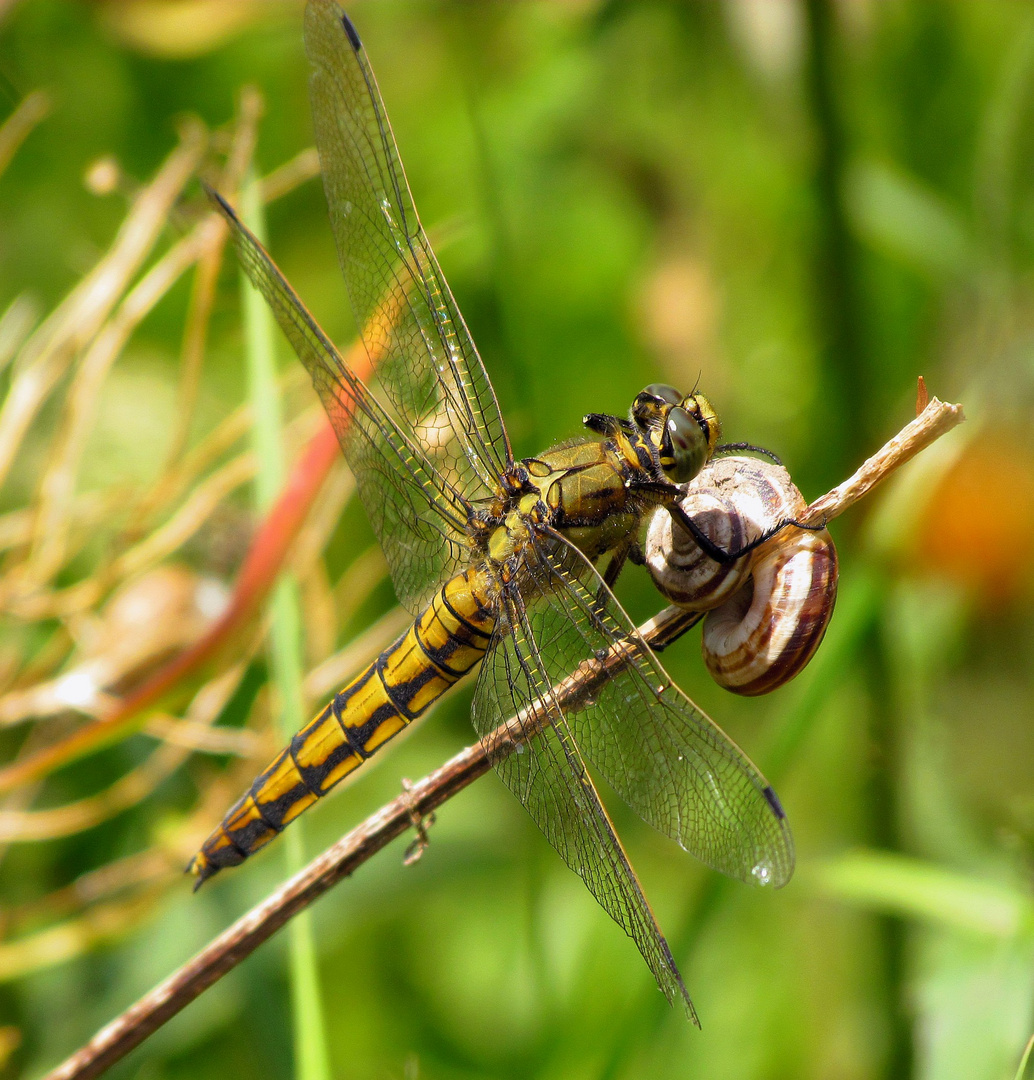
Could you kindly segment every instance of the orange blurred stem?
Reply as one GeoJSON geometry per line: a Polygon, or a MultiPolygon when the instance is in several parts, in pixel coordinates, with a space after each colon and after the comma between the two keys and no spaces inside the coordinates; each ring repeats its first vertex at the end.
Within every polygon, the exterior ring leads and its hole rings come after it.
{"type": "Polygon", "coordinates": [[[923,376],[919,374],[917,385],[916,412],[917,417],[921,415],[929,403],[929,393],[923,376]]]}

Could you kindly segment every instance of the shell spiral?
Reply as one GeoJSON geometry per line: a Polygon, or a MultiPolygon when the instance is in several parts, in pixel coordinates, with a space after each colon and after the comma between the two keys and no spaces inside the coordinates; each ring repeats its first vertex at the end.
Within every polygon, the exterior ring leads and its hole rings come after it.
{"type": "MultiPolygon", "coordinates": [[[[722,687],[743,695],[764,694],[789,681],[806,665],[821,641],[835,605],[839,565],[832,539],[827,531],[809,531],[789,526],[736,562],[722,564],[710,558],[671,515],[659,510],[650,523],[645,546],[646,563],[656,586],[671,601],[690,610],[705,611],[701,649],[710,674],[722,687]]],[[[803,512],[807,504],[783,467],[767,461],[743,457],[725,457],[712,461],[687,488],[681,505],[708,539],[725,550],[735,550],[763,535],[770,528],[803,512]]]]}

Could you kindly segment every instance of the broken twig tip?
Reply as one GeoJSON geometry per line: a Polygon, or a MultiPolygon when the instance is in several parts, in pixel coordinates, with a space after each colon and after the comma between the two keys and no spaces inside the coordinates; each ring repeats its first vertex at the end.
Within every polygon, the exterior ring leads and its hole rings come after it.
{"type": "Polygon", "coordinates": [[[916,415],[917,417],[924,412],[929,402],[929,396],[924,377],[920,374],[918,378],[916,404],[916,415]]]}

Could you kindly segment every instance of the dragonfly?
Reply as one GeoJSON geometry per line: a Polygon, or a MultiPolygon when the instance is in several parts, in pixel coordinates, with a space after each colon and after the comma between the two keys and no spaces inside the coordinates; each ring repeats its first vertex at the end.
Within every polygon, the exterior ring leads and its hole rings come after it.
{"type": "MultiPolygon", "coordinates": [[[[690,995],[592,778],[595,769],[639,816],[711,867],[754,885],[781,887],[793,873],[793,845],[783,809],[767,780],[735,743],[674,684],[611,591],[620,572],[636,556],[639,529],[656,507],[675,513],[683,489],[720,447],[720,422],[706,397],[655,383],[637,396],[627,417],[589,413],[584,437],[528,458],[515,460],[491,382],[420,223],[373,71],[355,26],[334,0],[309,0],[304,25],[314,123],[332,229],[355,318],[376,369],[372,387],[359,378],[228,203],[212,193],[233,234],[240,262],[310,374],[357,481],[358,492],[384,551],[398,599],[415,617],[412,626],[332,698],[258,777],[203,845],[190,866],[199,885],[219,870],[242,863],[437,701],[448,689],[476,671],[471,718],[484,743],[507,717],[516,728],[508,753],[493,753],[495,771],[603,908],[630,935],[670,1003],[681,1000],[695,1021],[690,995]],[[566,707],[557,689],[565,677],[619,647],[624,661],[579,707],[566,707]]],[[[713,557],[728,561],[746,553],[720,551],[701,534],[698,539],[713,557]]]]}

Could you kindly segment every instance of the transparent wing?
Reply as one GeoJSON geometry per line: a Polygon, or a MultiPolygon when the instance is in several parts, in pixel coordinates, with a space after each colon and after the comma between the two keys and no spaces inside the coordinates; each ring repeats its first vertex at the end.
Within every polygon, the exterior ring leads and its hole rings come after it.
{"type": "Polygon", "coordinates": [[[491,496],[511,454],[494,391],[421,226],[376,81],[354,27],[333,0],[310,0],[306,13],[305,40],[311,66],[310,93],[330,219],[352,307],[370,354],[378,357],[377,382],[385,400],[395,411],[400,425],[457,492],[470,501],[491,496]],[[405,297],[397,316],[388,324],[371,318],[386,294],[405,297]]]}
{"type": "Polygon", "coordinates": [[[632,937],[670,1003],[682,1000],[694,1022],[696,1014],[673,958],[595,788],[554,691],[552,673],[536,642],[538,631],[534,616],[529,617],[517,593],[503,601],[495,641],[484,659],[475,692],[472,713],[475,726],[492,753],[493,734],[504,719],[513,716],[515,748],[503,758],[493,754],[496,772],[522,803],[559,855],[581,878],[602,907],[632,937]]]}
{"type": "Polygon", "coordinates": [[[755,885],[781,886],[790,879],[794,863],[793,841],[778,798],[761,773],[725,733],[675,685],[640,636],[627,615],[582,554],[557,535],[536,542],[537,558],[526,559],[524,591],[537,596],[530,619],[545,677],[553,685],[583,666],[591,668],[613,644],[620,642],[630,660],[624,668],[603,681],[581,708],[568,711],[567,724],[583,753],[638,815],[712,868],[755,885]]]}
{"type": "MultiPolygon", "coordinates": [[[[464,499],[437,472],[422,446],[415,444],[373,396],[322,331],[256,238],[245,228],[225,201],[213,193],[213,199],[231,228],[242,267],[269,304],[278,323],[311,376],[357,480],[363,503],[383,548],[400,601],[414,612],[420,609],[440,583],[470,563],[465,530],[469,508],[464,499]]],[[[388,296],[371,318],[389,323],[398,304],[388,296]]]]}

